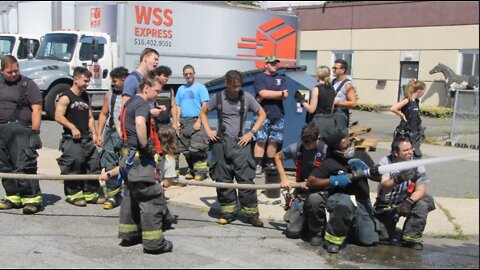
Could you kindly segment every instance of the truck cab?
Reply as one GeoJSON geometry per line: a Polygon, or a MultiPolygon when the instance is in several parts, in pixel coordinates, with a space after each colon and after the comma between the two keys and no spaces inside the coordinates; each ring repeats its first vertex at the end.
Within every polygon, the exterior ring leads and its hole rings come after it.
{"type": "Polygon", "coordinates": [[[76,31],[56,31],[45,34],[38,51],[36,59],[28,61],[21,62],[20,67],[22,74],[34,80],[40,89],[44,102],[44,110],[50,119],[54,119],[55,107],[59,95],[71,87],[73,80],[73,69],[78,66],[83,66],[89,69],[92,73],[91,81],[87,91],[93,97],[94,102],[93,106],[101,106],[101,98],[97,98],[110,88],[110,81],[108,75],[113,66],[112,50],[110,36],[107,34],[98,32],[76,31]]]}
{"type": "Polygon", "coordinates": [[[12,55],[16,57],[19,61],[25,60],[29,58],[34,58],[39,48],[40,42],[40,36],[27,34],[9,33],[0,33],[0,59],[5,55],[12,55]],[[31,55],[29,57],[29,51],[31,51],[31,55]]]}

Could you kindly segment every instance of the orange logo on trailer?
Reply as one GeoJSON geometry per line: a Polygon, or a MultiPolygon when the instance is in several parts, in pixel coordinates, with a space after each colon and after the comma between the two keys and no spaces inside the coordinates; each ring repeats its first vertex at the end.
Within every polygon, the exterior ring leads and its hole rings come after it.
{"type": "Polygon", "coordinates": [[[99,27],[101,22],[100,20],[101,18],[101,9],[98,7],[96,7],[91,9],[91,19],[90,26],[93,27],[99,27]]]}
{"type": "MultiPolygon", "coordinates": [[[[271,55],[275,55],[278,58],[284,60],[278,64],[281,66],[291,66],[295,65],[296,55],[296,50],[297,34],[295,30],[291,25],[287,24],[280,18],[275,18],[272,20],[263,24],[257,29],[255,38],[248,38],[242,37],[241,42],[237,43],[237,48],[244,49],[255,50],[250,54],[237,54],[237,56],[251,58],[260,57],[264,58],[271,55]],[[292,60],[286,63],[285,60],[292,60]]],[[[264,60],[260,61],[256,61],[256,68],[264,68],[264,60]]]]}

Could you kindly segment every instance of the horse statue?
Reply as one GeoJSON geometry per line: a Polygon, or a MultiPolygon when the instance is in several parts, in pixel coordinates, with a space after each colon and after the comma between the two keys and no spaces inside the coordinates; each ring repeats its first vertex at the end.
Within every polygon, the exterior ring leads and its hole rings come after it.
{"type": "MultiPolygon", "coordinates": [[[[445,80],[445,86],[447,93],[447,100],[445,106],[452,104],[450,101],[455,95],[456,89],[462,89],[471,90],[478,89],[479,85],[479,77],[477,76],[458,75],[450,68],[444,64],[438,63],[434,68],[429,71],[429,74],[440,73],[444,74],[445,80]]],[[[475,105],[478,106],[478,96],[475,96],[475,105]]]]}

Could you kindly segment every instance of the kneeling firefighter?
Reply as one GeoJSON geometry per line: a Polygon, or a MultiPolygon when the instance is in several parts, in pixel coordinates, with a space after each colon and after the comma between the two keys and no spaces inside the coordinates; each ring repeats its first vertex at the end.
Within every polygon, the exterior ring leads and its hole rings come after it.
{"type": "Polygon", "coordinates": [[[316,241],[322,239],[326,222],[325,205],[328,195],[327,191],[320,189],[308,189],[305,184],[300,188],[295,189],[292,197],[290,193],[291,184],[287,179],[283,164],[283,160],[295,159],[296,165],[296,182],[304,183],[314,168],[319,166],[326,156],[327,147],[325,143],[318,139],[319,132],[314,122],[310,122],[303,127],[301,135],[301,141],[290,145],[275,155],[275,164],[278,169],[281,181],[281,187],[287,190],[285,201],[285,208],[286,212],[284,218],[288,224],[285,233],[288,238],[299,238],[303,236],[317,235],[320,237],[312,238],[311,245],[320,245],[322,241],[316,241]]]}
{"type": "Polygon", "coordinates": [[[157,92],[161,90],[161,84],[155,80],[153,74],[148,74],[140,84],[138,94],[127,101],[121,113],[122,138],[125,146],[122,150],[122,157],[120,161],[120,174],[125,183],[124,197],[121,204],[120,215],[119,236],[122,240],[120,246],[130,246],[142,243],[144,253],[159,254],[172,251],[173,245],[170,241],[164,239],[163,232],[164,218],[169,215],[163,188],[160,182],[161,155],[162,151],[157,135],[154,129],[154,121],[151,121],[149,102],[156,100],[157,92]]]}

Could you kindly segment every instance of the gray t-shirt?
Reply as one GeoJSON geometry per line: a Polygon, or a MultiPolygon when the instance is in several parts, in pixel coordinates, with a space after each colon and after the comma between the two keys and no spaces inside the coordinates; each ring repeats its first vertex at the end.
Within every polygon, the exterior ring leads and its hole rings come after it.
{"type": "Polygon", "coordinates": [[[127,137],[127,141],[128,147],[134,147],[138,149],[140,148],[140,143],[139,145],[136,129],[136,124],[135,120],[137,116],[142,116],[146,119],[147,133],[147,139],[148,137],[149,130],[150,112],[149,103],[141,97],[137,95],[128,100],[125,106],[125,128],[127,137]]]}
{"type": "Polygon", "coordinates": [[[2,79],[0,82],[0,121],[8,121],[15,111],[17,106],[17,102],[21,91],[21,85],[23,81],[27,82],[27,87],[26,96],[28,105],[23,107],[20,111],[19,118],[21,119],[16,119],[27,123],[31,123],[31,116],[32,112],[31,107],[32,104],[41,104],[42,98],[40,91],[37,85],[30,79],[22,75],[19,80],[15,82],[7,82],[2,79]]]}
{"type": "MultiPolygon", "coordinates": [[[[378,186],[377,198],[380,198],[383,202],[388,203],[399,203],[405,199],[407,195],[406,191],[412,181],[409,180],[395,186],[394,188],[387,192],[381,191],[381,185],[378,186]]],[[[416,182],[416,185],[420,185],[425,184],[429,181],[427,177],[426,171],[424,166],[420,166],[417,168],[421,176],[416,182]]],[[[387,155],[379,161],[379,165],[387,165],[392,163],[387,155]]],[[[386,177],[393,178],[400,171],[396,171],[383,174],[382,177],[386,177]]]]}
{"type": "MultiPolygon", "coordinates": [[[[233,138],[237,138],[239,133],[240,127],[240,106],[241,102],[239,98],[233,99],[230,98],[225,95],[225,90],[220,93],[222,96],[222,122],[227,134],[233,138]]],[[[245,121],[248,110],[257,113],[261,107],[259,103],[257,102],[253,96],[243,91],[245,98],[245,112],[243,121],[245,121]]],[[[217,110],[217,101],[216,94],[208,101],[207,106],[209,111],[217,110]]]]}

